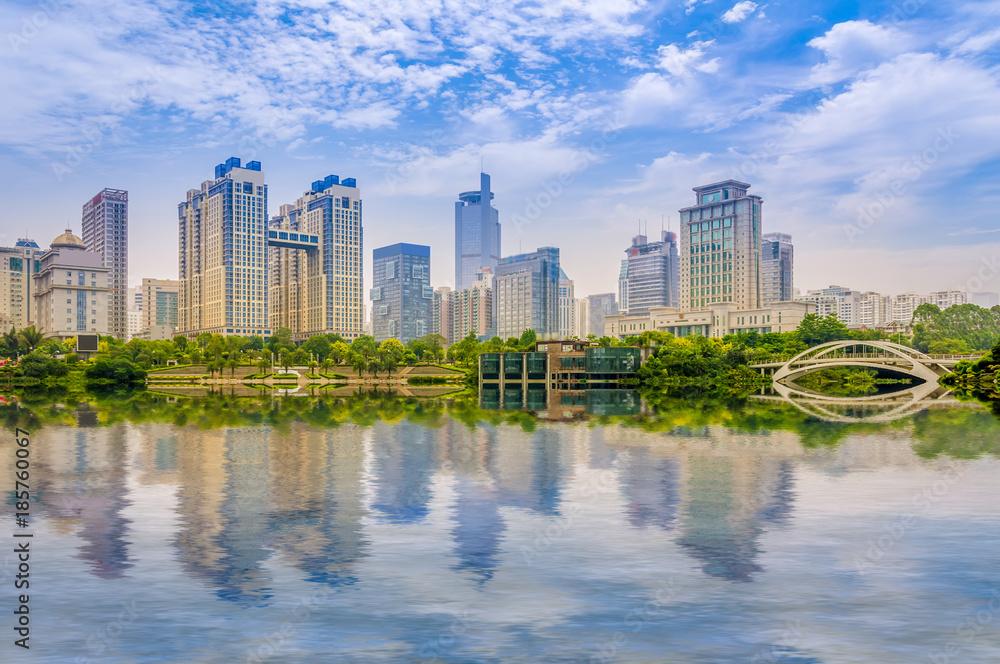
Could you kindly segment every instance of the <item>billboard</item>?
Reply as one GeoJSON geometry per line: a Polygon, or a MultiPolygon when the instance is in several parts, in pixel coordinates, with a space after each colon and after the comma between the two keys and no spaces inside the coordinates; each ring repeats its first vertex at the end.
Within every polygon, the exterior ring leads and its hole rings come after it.
{"type": "Polygon", "coordinates": [[[76,352],[83,352],[94,353],[98,352],[99,336],[96,334],[79,334],[76,339],[76,352]]]}

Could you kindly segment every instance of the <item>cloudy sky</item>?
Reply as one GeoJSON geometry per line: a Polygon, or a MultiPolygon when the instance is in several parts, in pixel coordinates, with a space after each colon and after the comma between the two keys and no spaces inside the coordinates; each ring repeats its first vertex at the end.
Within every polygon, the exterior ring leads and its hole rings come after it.
{"type": "Polygon", "coordinates": [[[480,164],[492,175],[506,254],[557,245],[579,295],[616,290],[619,261],[641,223],[654,236],[664,222],[676,228],[678,209],[694,203],[691,187],[728,178],[744,180],[764,199],[764,230],[791,233],[796,245],[796,286],[802,290],[836,284],[891,293],[973,287],[1000,291],[995,255],[1000,254],[1000,1],[768,2],[705,0],[420,0],[320,0],[221,2],[54,0],[45,4],[0,0],[0,166],[4,188],[0,243],[8,245],[26,232],[44,246],[68,224],[79,233],[81,204],[104,186],[130,190],[130,279],[176,277],[177,204],[228,156],[261,160],[268,180],[271,214],[328,173],[357,178],[364,201],[366,267],[373,248],[398,241],[431,244],[434,285],[453,283],[453,203],[458,192],[477,187],[480,164]]]}

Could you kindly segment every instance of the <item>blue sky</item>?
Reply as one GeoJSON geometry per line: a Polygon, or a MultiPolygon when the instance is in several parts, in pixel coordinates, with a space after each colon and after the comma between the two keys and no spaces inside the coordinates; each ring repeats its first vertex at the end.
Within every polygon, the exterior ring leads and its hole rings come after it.
{"type": "Polygon", "coordinates": [[[0,161],[5,187],[0,243],[10,244],[25,232],[45,244],[68,224],[79,232],[81,204],[104,186],[129,189],[131,225],[130,279],[176,276],[176,205],[228,156],[261,160],[269,185],[271,215],[327,173],[356,177],[364,200],[366,268],[373,248],[398,241],[431,244],[434,285],[450,285],[453,279],[453,204],[458,192],[476,187],[481,162],[493,177],[505,254],[557,245],[579,295],[616,290],[619,260],[642,222],[652,235],[694,201],[691,187],[731,177],[747,181],[764,199],[764,230],[791,233],[796,245],[796,286],[804,290],[835,284],[892,293],[969,287],[1000,291],[998,267],[1000,179],[1000,1],[809,2],[573,0],[495,2],[380,0],[213,3],[70,1],[37,4],[0,0],[0,80],[7,103],[0,104],[0,161]]]}

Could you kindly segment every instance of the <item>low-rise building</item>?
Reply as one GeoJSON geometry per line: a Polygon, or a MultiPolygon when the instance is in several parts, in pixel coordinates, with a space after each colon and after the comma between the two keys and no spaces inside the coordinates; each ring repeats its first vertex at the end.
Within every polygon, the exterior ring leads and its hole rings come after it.
{"type": "Polygon", "coordinates": [[[104,266],[101,254],[87,250],[85,244],[67,228],[66,232],[53,240],[50,248],[41,258],[39,271],[34,277],[34,298],[37,315],[37,329],[46,336],[64,340],[75,337],[81,332],[87,332],[105,335],[109,334],[108,308],[110,268],[104,266]]]}
{"type": "Polygon", "coordinates": [[[668,332],[678,337],[696,335],[719,338],[732,334],[756,331],[761,333],[794,331],[808,313],[816,313],[816,305],[811,302],[777,302],[768,307],[753,309],[740,309],[734,303],[711,303],[706,309],[685,312],[672,307],[653,307],[645,315],[632,315],[622,314],[605,316],[604,336],[620,338],[640,335],[646,331],[668,332]]]}

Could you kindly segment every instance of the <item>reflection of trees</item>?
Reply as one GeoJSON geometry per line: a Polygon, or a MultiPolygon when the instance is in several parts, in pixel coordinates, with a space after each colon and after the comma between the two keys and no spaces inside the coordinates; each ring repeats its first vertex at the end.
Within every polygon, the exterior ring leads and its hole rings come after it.
{"type": "MultiPolygon", "coordinates": [[[[75,425],[74,411],[81,407],[94,411],[99,427],[121,422],[190,425],[206,430],[221,428],[267,425],[285,434],[294,422],[304,422],[318,428],[335,428],[347,423],[370,427],[378,422],[410,422],[424,427],[439,428],[450,417],[472,430],[483,425],[514,424],[526,432],[534,432],[539,422],[532,412],[480,409],[478,395],[470,392],[431,400],[400,396],[387,390],[316,391],[310,396],[281,396],[265,393],[242,397],[224,390],[197,396],[138,390],[72,391],[65,388],[53,391],[34,391],[17,395],[17,404],[0,404],[0,419],[11,429],[18,426],[33,431],[44,425],[75,425]]],[[[688,389],[671,389],[642,395],[649,407],[640,415],[608,415],[590,418],[595,424],[634,427],[649,432],[669,432],[682,428],[696,429],[707,426],[724,426],[736,431],[753,432],[775,430],[796,432],[805,447],[837,446],[849,433],[869,433],[907,426],[918,421],[917,439],[928,441],[923,453],[966,455],[978,451],[996,453],[986,434],[976,436],[979,432],[994,431],[1000,416],[1000,401],[990,401],[981,395],[971,395],[984,401],[994,414],[974,409],[930,409],[917,418],[891,423],[842,424],[825,422],[788,404],[760,402],[722,393],[688,389]],[[933,438],[934,427],[964,426],[967,417],[981,428],[970,432],[974,435],[933,438]]]]}

